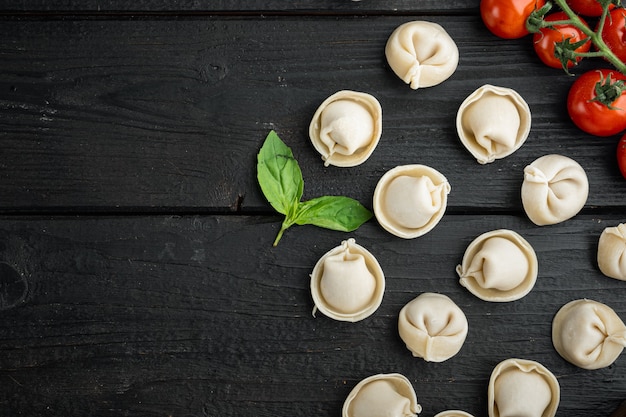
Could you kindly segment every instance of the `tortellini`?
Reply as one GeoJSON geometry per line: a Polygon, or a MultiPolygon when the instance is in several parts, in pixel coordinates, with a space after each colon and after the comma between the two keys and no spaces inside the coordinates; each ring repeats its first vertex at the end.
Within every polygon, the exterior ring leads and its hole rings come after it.
{"type": "Polygon", "coordinates": [[[392,169],[383,175],[375,188],[373,202],[374,213],[381,226],[389,232],[399,237],[408,239],[418,237],[432,230],[439,222],[444,215],[447,204],[447,196],[452,188],[444,175],[431,167],[416,164],[399,166],[392,169]]]}
{"type": "Polygon", "coordinates": [[[511,358],[499,363],[492,372],[488,387],[488,417],[554,417],[560,401],[560,387],[556,378],[550,371],[538,362],[523,359],[511,358]]]}
{"type": "Polygon", "coordinates": [[[368,377],[357,384],[352,390],[345,401],[342,410],[342,417],[414,417],[422,411],[422,406],[418,404],[416,394],[409,380],[403,375],[396,373],[390,374],[379,374],[368,377]]]}
{"type": "Polygon", "coordinates": [[[318,108],[313,117],[309,127],[310,140],[317,151],[321,154],[325,166],[332,165],[340,167],[352,167],[365,162],[376,148],[382,133],[382,109],[378,100],[373,96],[366,93],[347,90],[343,90],[336,93],[327,98],[318,108]]]}
{"type": "Polygon", "coordinates": [[[485,301],[500,302],[506,302],[516,300],[526,295],[534,286],[538,272],[538,262],[536,254],[532,247],[524,238],[514,231],[505,229],[498,229],[480,235],[470,244],[466,250],[461,264],[457,266],[456,271],[460,278],[460,284],[465,287],[472,293],[485,301]]]}
{"type": "Polygon", "coordinates": [[[472,415],[464,411],[458,410],[447,410],[439,413],[434,416],[435,417],[473,417],[472,415]]]}
{"type": "Polygon", "coordinates": [[[603,274],[609,277],[621,280],[626,280],[626,224],[619,224],[618,226],[605,228],[601,234],[598,244],[597,255],[598,266],[603,274]]]}
{"type": "Polygon", "coordinates": [[[459,57],[458,47],[443,27],[436,23],[427,21],[412,21],[403,24],[396,28],[388,39],[385,49],[385,54],[389,65],[396,75],[413,89],[434,86],[448,79],[455,71],[458,65],[459,57]]]}
{"type": "Polygon", "coordinates": [[[552,339],[554,347],[563,358],[580,368],[592,370],[603,368],[609,366],[618,358],[626,344],[626,326],[614,310],[602,303],[586,299],[579,299],[567,303],[558,311],[553,320],[552,327],[552,339]]]}
{"type": "Polygon", "coordinates": [[[432,293],[423,293],[404,306],[400,312],[398,322],[399,334],[409,350],[413,353],[413,356],[422,358],[427,361],[440,362],[447,360],[459,352],[466,338],[468,330],[468,324],[465,314],[447,295],[432,293]]]}
{"type": "Polygon", "coordinates": [[[367,249],[357,244],[352,237],[322,256],[316,264],[311,275],[310,286],[313,300],[315,305],[314,312],[318,310],[327,316],[336,320],[354,322],[361,320],[373,314],[380,305],[383,297],[385,285],[385,279],[382,269],[374,256],[367,249]]]}
{"type": "Polygon", "coordinates": [[[531,221],[539,226],[556,224],[574,217],[585,205],[589,190],[588,180],[584,169],[574,160],[566,156],[555,154],[550,154],[539,158],[524,168],[524,179],[521,189],[521,196],[524,210],[531,221]]]}
{"type": "Polygon", "coordinates": [[[509,88],[500,87],[486,84],[479,88],[464,100],[458,111],[456,121],[457,132],[461,141],[466,148],[477,160],[481,164],[486,164],[505,157],[517,150],[526,140],[529,134],[531,126],[531,113],[528,104],[517,92],[509,88]]]}

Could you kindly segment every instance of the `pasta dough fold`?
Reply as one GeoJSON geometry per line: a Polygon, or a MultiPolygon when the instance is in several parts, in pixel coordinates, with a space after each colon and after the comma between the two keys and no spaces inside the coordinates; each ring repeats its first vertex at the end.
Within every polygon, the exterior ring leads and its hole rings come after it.
{"type": "Polygon", "coordinates": [[[530,220],[538,226],[555,224],[573,218],[584,206],[588,196],[589,188],[587,176],[583,168],[574,160],[565,156],[553,154],[542,156],[524,168],[524,179],[521,189],[521,196],[524,209],[530,220]]]}
{"type": "Polygon", "coordinates": [[[554,347],[563,358],[580,368],[592,370],[606,367],[612,364],[619,356],[626,345],[626,326],[614,310],[602,303],[586,299],[579,299],[567,303],[558,311],[553,320],[552,327],[552,339],[554,347]]]}
{"type": "Polygon", "coordinates": [[[621,223],[618,226],[605,228],[601,234],[598,244],[597,257],[598,266],[603,274],[609,277],[621,280],[626,280],[626,224],[621,223]]]}
{"type": "Polygon", "coordinates": [[[313,269],[310,285],[312,297],[315,304],[313,314],[318,310],[327,316],[336,320],[354,322],[361,320],[373,314],[380,305],[383,297],[385,285],[385,279],[382,269],[374,256],[366,249],[357,243],[351,238],[343,242],[320,258],[313,269]]]}
{"type": "Polygon", "coordinates": [[[396,28],[388,39],[385,49],[385,54],[389,65],[396,75],[413,89],[434,86],[448,79],[454,72],[458,66],[459,56],[458,48],[454,41],[441,25],[426,21],[411,21],[403,24],[396,28]]]}
{"type": "Polygon", "coordinates": [[[499,363],[492,372],[488,387],[488,417],[554,417],[560,401],[560,388],[556,377],[546,368],[538,362],[523,359],[511,358],[499,363]]]}
{"type": "Polygon", "coordinates": [[[376,186],[373,199],[374,213],[378,221],[383,228],[396,236],[408,239],[420,236],[433,229],[444,215],[447,204],[447,197],[451,188],[446,178],[434,168],[416,164],[395,167],[383,175],[376,186]]]}
{"type": "Polygon", "coordinates": [[[314,114],[309,127],[309,137],[314,147],[321,155],[325,166],[349,167],[358,165],[366,161],[373,152],[379,142],[382,132],[382,109],[380,104],[374,96],[366,93],[347,90],[342,90],[328,97],[318,108],[314,114]]]}
{"type": "Polygon", "coordinates": [[[538,270],[538,261],[534,249],[524,238],[514,231],[505,229],[499,229],[479,235],[466,249],[462,262],[456,269],[460,279],[460,284],[468,289],[472,293],[485,301],[502,302],[512,301],[521,298],[531,291],[536,281],[538,270]]]}
{"type": "Polygon", "coordinates": [[[418,404],[415,392],[409,380],[401,374],[394,373],[390,374],[377,374],[364,379],[353,388],[344,403],[342,410],[342,417],[414,417],[422,411],[422,406],[418,404]]]}
{"type": "Polygon", "coordinates": [[[487,84],[479,88],[464,100],[458,110],[456,124],[458,136],[465,147],[477,160],[481,164],[487,164],[511,154],[523,145],[529,134],[531,126],[531,113],[528,104],[517,92],[511,89],[487,84]]]}
{"type": "Polygon", "coordinates": [[[466,338],[468,330],[468,324],[465,314],[450,298],[442,294],[430,293],[423,293],[404,306],[400,312],[398,322],[399,334],[409,350],[413,353],[413,356],[422,358],[427,361],[440,362],[447,360],[459,352],[466,338]]]}

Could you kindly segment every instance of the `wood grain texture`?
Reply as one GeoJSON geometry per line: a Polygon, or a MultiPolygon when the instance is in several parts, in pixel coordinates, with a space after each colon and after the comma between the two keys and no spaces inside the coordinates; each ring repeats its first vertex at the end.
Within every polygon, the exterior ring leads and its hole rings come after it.
{"type": "MultiPolygon", "coordinates": [[[[279,219],[269,217],[225,216],[199,216],[0,218],[0,264],[9,266],[28,282],[28,294],[19,305],[1,310],[0,333],[0,415],[79,415],[214,416],[339,415],[344,398],[359,380],[375,373],[398,372],[405,374],[414,385],[426,417],[451,407],[467,410],[477,416],[486,415],[486,387],[492,368],[500,361],[513,356],[540,361],[556,375],[563,391],[558,416],[608,415],[623,399],[626,383],[623,357],[608,368],[586,372],[564,361],[551,346],[550,321],[558,309],[569,300],[586,297],[608,304],[626,318],[624,283],[601,275],[594,260],[599,232],[623,218],[580,216],[564,224],[540,228],[517,216],[448,216],[430,233],[419,239],[403,240],[389,235],[373,221],[348,235],[307,226],[290,229],[277,248],[270,247],[279,219]],[[349,236],[375,254],[386,275],[387,285],[382,305],[373,316],[354,324],[333,321],[320,314],[313,318],[308,276],[319,257],[349,236]],[[539,258],[539,278],[532,292],[519,301],[498,304],[481,301],[459,285],[455,270],[468,244],[479,234],[499,227],[517,231],[532,244],[539,258]],[[428,363],[412,357],[397,334],[397,316],[402,305],[427,290],[448,295],[466,312],[470,330],[461,352],[444,363],[428,363]]],[[[3,290],[14,284],[4,280],[3,290]]]]}
{"type": "MultiPolygon", "coordinates": [[[[400,372],[412,380],[426,417],[447,409],[464,409],[477,417],[487,415],[487,385],[492,368],[512,356],[540,361],[557,376],[562,390],[558,417],[608,416],[626,399],[625,357],[604,369],[587,372],[566,362],[551,347],[551,317],[568,301],[584,297],[605,303],[626,319],[626,283],[602,276],[596,264],[597,241],[603,228],[626,221],[625,186],[613,157],[618,137],[595,138],[578,131],[569,120],[563,103],[573,78],[543,66],[535,56],[529,39],[499,40],[487,31],[478,14],[478,1],[384,0],[264,0],[12,1],[0,1],[0,365],[0,416],[84,416],[215,417],[338,416],[347,393],[362,379],[375,373],[400,372]],[[294,226],[286,232],[277,248],[271,245],[281,223],[261,194],[255,178],[256,155],[268,131],[273,128],[294,151],[304,174],[306,199],[326,194],[349,195],[369,206],[378,179],[397,164],[422,163],[442,171],[452,184],[447,213],[435,229],[419,239],[403,240],[386,233],[373,219],[350,235],[307,226],[294,226]],[[308,278],[318,258],[350,236],[377,256],[387,278],[383,305],[369,319],[353,324],[334,321],[319,313],[314,318],[308,278]],[[500,304],[481,301],[459,285],[455,269],[469,243],[480,234],[500,227],[515,230],[532,243],[539,260],[539,278],[532,292],[519,301],[500,304]],[[472,91],[486,83],[514,88],[528,101],[534,118],[529,140],[515,154],[487,166],[480,166],[461,145],[453,125],[459,105],[472,91]],[[346,88],[375,94],[383,106],[383,139],[369,160],[358,168],[326,168],[308,139],[308,124],[317,106],[329,95],[346,88]],[[583,213],[563,223],[546,227],[535,226],[524,216],[519,195],[524,166],[548,152],[564,154],[577,160],[589,175],[590,195],[583,213]],[[440,86],[413,91],[394,75],[386,63],[383,46],[395,27],[414,19],[432,20],[447,29],[461,50],[458,70],[440,86]],[[427,290],[449,295],[467,315],[470,332],[460,353],[444,363],[428,363],[412,357],[397,333],[397,315],[406,303],[427,290]]],[[[576,74],[602,64],[594,60],[575,70],[576,74]]]]}
{"type": "Polygon", "coordinates": [[[108,13],[120,14],[129,13],[150,14],[213,13],[217,12],[240,13],[244,12],[251,13],[305,13],[309,14],[366,13],[460,13],[477,9],[477,2],[468,0],[456,0],[443,2],[434,0],[422,0],[418,1],[404,0],[293,0],[247,0],[243,1],[221,0],[180,0],[175,2],[162,0],[138,0],[130,2],[123,0],[112,0],[102,1],[86,0],[79,2],[63,0],[48,1],[34,0],[17,2],[4,0],[0,2],[0,11],[8,14],[23,13],[77,13],[102,15],[108,13]]]}
{"type": "Polygon", "coordinates": [[[572,79],[539,63],[528,40],[498,40],[485,29],[478,16],[429,16],[447,29],[459,46],[461,59],[456,73],[442,85],[413,91],[394,75],[386,63],[383,46],[392,30],[411,17],[357,17],[185,18],[170,20],[82,20],[4,21],[0,28],[0,50],[4,61],[0,69],[0,137],[3,147],[0,175],[1,210],[98,211],[168,210],[174,212],[268,211],[269,207],[255,183],[255,157],[266,134],[273,128],[291,146],[303,169],[306,198],[327,194],[346,194],[369,205],[377,180],[389,169],[401,164],[422,163],[435,167],[447,176],[453,188],[449,203],[452,210],[520,210],[519,190],[524,166],[546,153],[561,153],[576,159],[588,172],[591,189],[587,207],[624,208],[624,183],[616,166],[614,153],[618,137],[594,138],[578,131],[568,119],[563,102],[572,79]],[[486,83],[514,88],[527,100],[533,113],[533,126],[526,144],[512,156],[486,166],[479,165],[459,142],[454,122],[459,105],[473,90],[486,83]],[[327,96],[344,88],[375,94],[383,106],[383,137],[371,158],[361,166],[347,169],[325,167],[308,139],[307,128],[315,109],[327,96]]]}

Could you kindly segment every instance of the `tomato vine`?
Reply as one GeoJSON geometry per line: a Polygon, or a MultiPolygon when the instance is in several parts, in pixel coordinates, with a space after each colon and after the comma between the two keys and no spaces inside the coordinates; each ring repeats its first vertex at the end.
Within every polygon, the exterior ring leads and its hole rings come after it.
{"type": "Polygon", "coordinates": [[[607,45],[602,37],[602,32],[611,7],[616,6],[620,6],[622,0],[597,0],[602,8],[602,12],[600,16],[595,31],[589,27],[567,3],[566,0],[553,0],[560,9],[567,15],[568,19],[555,21],[549,21],[544,18],[552,9],[554,5],[549,1],[542,6],[531,13],[526,22],[526,26],[529,32],[534,33],[538,33],[543,28],[554,28],[559,25],[571,25],[577,28],[588,37],[583,41],[571,43],[569,39],[565,39],[559,42],[557,46],[558,54],[557,58],[563,63],[563,67],[568,74],[567,65],[568,62],[576,62],[579,58],[597,57],[601,57],[605,59],[610,63],[620,72],[626,75],[626,63],[619,58],[607,45]],[[582,52],[575,50],[580,46],[580,42],[588,41],[589,39],[595,47],[596,51],[582,52]]]}

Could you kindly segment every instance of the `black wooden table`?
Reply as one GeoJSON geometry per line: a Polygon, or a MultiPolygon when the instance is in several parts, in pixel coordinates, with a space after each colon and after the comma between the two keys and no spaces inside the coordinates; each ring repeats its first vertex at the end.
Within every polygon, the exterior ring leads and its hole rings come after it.
{"type": "MultiPolygon", "coordinates": [[[[426,417],[447,409],[462,409],[478,417],[487,415],[487,385],[491,371],[500,360],[515,357],[540,361],[558,377],[562,392],[558,417],[608,416],[626,396],[626,357],[601,370],[586,371],[569,364],[555,352],[550,338],[552,317],[564,303],[581,297],[604,302],[626,319],[626,283],[603,276],[595,261],[599,233],[626,220],[625,183],[614,160],[618,136],[600,139],[581,132],[569,121],[564,103],[572,78],[539,63],[528,38],[502,41],[486,31],[478,12],[478,1],[337,0],[51,1],[0,2],[0,416],[268,416],[339,416],[344,399],[358,381],[373,374],[399,372],[411,379],[426,417]],[[371,209],[375,184],[386,171],[398,165],[421,163],[443,172],[452,186],[446,213],[438,227],[421,238],[405,240],[387,233],[373,219],[351,234],[305,226],[290,228],[276,248],[271,245],[282,220],[265,201],[256,181],[256,154],[271,128],[292,148],[305,178],[305,199],[328,194],[352,196],[371,209]],[[371,251],[381,263],[387,284],[382,305],[373,316],[354,324],[314,316],[308,277],[320,256],[350,237],[371,251]],[[514,229],[532,243],[539,260],[539,278],[530,295],[512,303],[488,303],[461,288],[455,270],[468,244],[479,234],[498,228],[514,229]],[[487,83],[515,89],[527,100],[533,115],[531,133],[525,145],[512,155],[488,165],[479,165],[459,141],[454,122],[459,104],[475,89],[487,83]],[[355,168],[325,167],[308,138],[308,125],[317,106],[330,94],[345,89],[368,92],[378,98],[383,108],[383,136],[369,161],[355,168]],[[393,28],[413,19],[439,22],[453,38],[461,51],[458,69],[450,79],[435,87],[413,91],[391,72],[384,55],[384,45],[393,28]],[[525,165],[548,153],[560,153],[578,161],[587,172],[591,189],[585,208],[574,218],[553,226],[535,227],[522,210],[520,190],[525,165]],[[458,355],[440,364],[412,358],[396,331],[400,307],[423,292],[440,292],[452,298],[467,315],[470,334],[458,355]]],[[[575,75],[602,64],[591,60],[574,71],[575,75]]]]}

